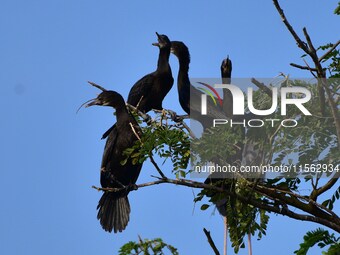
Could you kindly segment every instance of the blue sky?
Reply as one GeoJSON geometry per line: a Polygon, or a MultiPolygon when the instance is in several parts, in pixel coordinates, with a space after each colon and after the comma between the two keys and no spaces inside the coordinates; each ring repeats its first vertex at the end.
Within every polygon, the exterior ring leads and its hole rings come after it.
{"type": "MultiPolygon", "coordinates": [[[[121,234],[108,234],[102,230],[96,218],[96,207],[100,194],[90,187],[99,184],[99,167],[104,144],[100,139],[101,135],[115,120],[110,109],[95,107],[76,113],[77,106],[99,93],[87,84],[87,80],[94,81],[109,89],[118,91],[126,98],[131,87],[140,77],[155,70],[159,50],[150,44],[156,40],[155,32],[167,34],[170,39],[184,41],[190,49],[192,59],[190,77],[219,77],[221,60],[228,54],[233,62],[233,77],[275,77],[280,71],[297,77],[309,75],[289,66],[290,62],[303,63],[300,58],[302,54],[282,23],[271,1],[177,1],[117,1],[61,0],[42,1],[2,0],[0,12],[0,30],[1,34],[0,61],[2,92],[0,96],[1,131],[0,192],[2,207],[0,211],[0,254],[116,254],[120,246],[130,240],[137,240],[137,235],[147,238],[161,237],[167,242],[178,248],[181,254],[212,254],[202,230],[204,226],[210,230],[218,246],[223,246],[223,229],[222,218],[211,210],[201,212],[193,203],[193,193],[199,192],[186,188],[164,185],[145,188],[129,195],[132,211],[128,228],[121,234]]],[[[292,2],[282,1],[282,6],[291,22],[300,34],[303,26],[307,27],[316,46],[338,40],[340,32],[339,17],[332,14],[338,1],[301,0],[292,2]]],[[[266,238],[261,241],[253,241],[254,254],[266,254],[287,255],[297,249],[304,233],[319,226],[272,215],[266,238]]],[[[163,103],[164,107],[183,113],[178,103],[176,84],[163,103]]],[[[138,183],[149,181],[155,170],[146,162],[138,183]]],[[[172,56],[171,61],[174,77],[177,76],[178,65],[176,57],[172,56]]],[[[245,249],[239,254],[247,254],[245,249]]],[[[165,173],[171,175],[168,168],[165,173]]]]}

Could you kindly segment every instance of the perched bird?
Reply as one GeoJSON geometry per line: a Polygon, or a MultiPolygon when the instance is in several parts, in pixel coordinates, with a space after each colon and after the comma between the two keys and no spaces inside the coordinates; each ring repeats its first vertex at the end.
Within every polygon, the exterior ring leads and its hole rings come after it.
{"type": "MultiPolygon", "coordinates": [[[[152,45],[159,47],[159,54],[157,67],[156,71],[146,75],[136,82],[131,89],[129,93],[127,103],[137,108],[141,111],[145,113],[153,109],[163,110],[162,103],[165,97],[172,87],[174,81],[172,75],[171,68],[168,61],[169,61],[171,43],[169,39],[166,35],[161,35],[156,32],[158,39],[158,43],[153,43],[152,45]]],[[[114,128],[113,126],[103,134],[102,139],[105,139],[114,128]]]]}
{"type": "MultiPolygon", "coordinates": [[[[223,106],[222,106],[224,113],[229,117],[227,118],[232,118],[233,116],[233,98],[231,92],[227,89],[223,89],[223,106]]],[[[228,56],[227,58],[222,61],[221,67],[221,71],[222,83],[225,84],[230,84],[231,82],[232,63],[228,56]]]]}
{"type": "MultiPolygon", "coordinates": [[[[112,107],[116,107],[117,115],[117,123],[103,134],[102,139],[107,138],[102,161],[101,172],[101,183],[102,187],[122,188],[122,191],[117,193],[105,192],[99,202],[97,209],[99,210],[97,216],[104,230],[109,231],[120,232],[124,230],[129,220],[130,208],[127,196],[129,190],[128,186],[136,183],[142,164],[133,165],[130,159],[122,166],[121,161],[125,158],[122,154],[125,149],[132,147],[137,139],[136,135],[133,131],[141,133],[140,129],[134,118],[126,111],[124,99],[118,93],[114,92],[115,96],[110,92],[111,96],[106,96],[109,91],[103,91],[96,100],[87,105],[107,105],[112,107]],[[130,127],[130,122],[135,127],[134,130],[130,127]],[[118,102],[114,103],[115,99],[118,102]]],[[[131,105],[136,107],[143,112],[147,112],[153,109],[163,110],[162,103],[164,98],[170,90],[173,84],[173,79],[170,66],[168,62],[170,54],[171,43],[166,35],[160,35],[156,32],[159,42],[152,45],[159,47],[159,54],[157,70],[145,76],[135,83],[130,91],[127,102],[131,105]]]]}
{"type": "MultiPolygon", "coordinates": [[[[217,184],[230,190],[230,191],[234,191],[235,187],[235,183],[233,179],[234,175],[231,173],[213,173],[206,179],[205,184],[217,184]]],[[[223,161],[231,165],[238,166],[241,164],[242,158],[242,148],[243,150],[242,142],[244,141],[240,141],[234,148],[234,155],[231,155],[227,158],[223,159],[223,161]]],[[[222,61],[221,66],[221,75],[223,84],[230,84],[231,80],[232,67],[232,63],[229,57],[222,61]]],[[[223,89],[223,110],[228,116],[230,119],[232,116],[232,97],[230,91],[226,89],[223,89]]],[[[227,199],[223,198],[214,202],[218,211],[222,216],[226,217],[226,205],[227,199]]],[[[244,136],[244,128],[240,126],[236,126],[232,128],[234,132],[240,132],[242,138],[244,136]]],[[[216,195],[215,192],[208,192],[209,197],[216,195]]],[[[235,203],[234,198],[231,198],[232,202],[235,203]]]]}
{"type": "MultiPolygon", "coordinates": [[[[238,188],[237,181],[233,175],[229,173],[218,175],[212,174],[206,179],[205,183],[216,185],[225,189],[232,193],[230,196],[224,196],[211,191],[205,191],[207,196],[212,198],[212,200],[221,216],[224,218],[225,234],[224,243],[225,253],[226,255],[226,240],[228,233],[228,227],[236,232],[233,234],[234,243],[236,240],[240,246],[243,242],[244,235],[248,234],[248,250],[249,254],[252,254],[251,241],[251,234],[250,230],[246,233],[240,231],[239,226],[247,222],[249,228],[255,222],[245,221],[246,216],[240,219],[236,216],[239,211],[250,217],[257,211],[254,208],[236,200],[236,193],[242,193],[243,196],[249,196],[249,200],[253,195],[252,192],[238,188]]],[[[235,154],[226,159],[226,162],[234,166],[247,166],[260,165],[262,159],[263,153],[260,149],[256,149],[258,145],[252,141],[249,141],[245,138],[249,135],[243,126],[240,125],[232,128],[232,133],[239,132],[241,138],[235,147],[235,154]]],[[[230,119],[237,120],[242,118],[247,119],[256,118],[256,116],[250,113],[247,113],[243,116],[233,116],[233,98],[231,92],[227,89],[223,89],[223,110],[230,119]]],[[[228,56],[227,58],[222,61],[221,68],[222,84],[231,84],[232,63],[228,56]]],[[[245,174],[243,177],[254,182],[254,186],[260,181],[263,176],[260,173],[257,180],[247,178],[245,174]]]]}
{"type": "Polygon", "coordinates": [[[223,113],[222,108],[219,104],[215,105],[212,100],[208,97],[207,104],[207,115],[201,115],[201,98],[202,92],[197,89],[191,85],[188,73],[189,69],[190,60],[190,56],[188,48],[183,42],[179,41],[171,41],[171,52],[178,58],[179,64],[179,70],[177,80],[177,84],[179,100],[180,104],[182,108],[186,113],[190,115],[190,118],[194,119],[200,122],[204,129],[208,128],[213,126],[213,119],[226,119],[227,116],[223,113]]]}
{"type": "Polygon", "coordinates": [[[190,54],[188,49],[186,45],[182,42],[178,41],[172,41],[171,44],[171,53],[172,53],[178,58],[179,64],[179,69],[177,79],[177,84],[179,101],[182,108],[186,113],[190,115],[190,90],[195,87],[193,87],[190,82],[188,73],[189,71],[190,58],[190,54]]]}
{"type": "Polygon", "coordinates": [[[118,93],[114,91],[104,91],[85,106],[89,107],[94,105],[107,106],[115,108],[117,121],[114,127],[108,136],[105,147],[101,165],[100,181],[103,188],[115,188],[122,189],[117,192],[104,191],[97,207],[98,213],[97,217],[105,231],[122,232],[126,227],[129,221],[130,209],[129,201],[127,196],[130,190],[131,186],[135,184],[142,168],[142,164],[133,164],[129,158],[123,166],[121,162],[127,158],[123,153],[127,148],[131,148],[141,135],[141,129],[133,116],[128,111],[123,97],[118,93]]]}
{"type": "Polygon", "coordinates": [[[146,75],[135,83],[131,89],[129,93],[127,102],[131,105],[135,106],[141,111],[145,113],[153,109],[161,110],[163,109],[162,104],[163,100],[168,93],[172,87],[174,82],[169,62],[171,43],[169,39],[166,35],[160,35],[156,32],[158,39],[158,43],[153,43],[154,46],[158,46],[160,50],[159,55],[157,67],[156,71],[146,75]]]}

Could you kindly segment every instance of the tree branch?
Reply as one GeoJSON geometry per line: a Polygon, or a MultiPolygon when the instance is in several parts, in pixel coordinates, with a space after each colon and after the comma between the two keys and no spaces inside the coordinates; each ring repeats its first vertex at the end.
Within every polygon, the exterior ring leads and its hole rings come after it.
{"type": "Polygon", "coordinates": [[[303,50],[308,54],[309,54],[309,50],[305,42],[302,41],[293,28],[288,21],[285,15],[283,10],[280,6],[277,0],[273,0],[273,2],[279,14],[280,15],[283,22],[287,28],[294,38],[298,45],[298,47],[299,47],[303,50]]]}
{"type": "MultiPolygon", "coordinates": [[[[318,59],[317,53],[315,47],[314,47],[306,28],[303,28],[303,31],[308,44],[308,45],[303,41],[302,41],[288,21],[283,11],[278,2],[278,0],[273,0],[273,2],[277,10],[281,17],[283,22],[286,26],[289,31],[292,35],[300,48],[308,55],[310,56],[314,63],[318,78],[325,78],[325,72],[322,67],[318,59]]],[[[323,88],[319,83],[318,87],[318,91],[320,100],[320,109],[323,117],[325,114],[325,96],[323,88]]],[[[308,70],[312,70],[310,67],[308,70]]]]}
{"type": "Polygon", "coordinates": [[[89,84],[103,91],[108,91],[106,89],[95,83],[90,81],[88,81],[89,84]]]}
{"type": "Polygon", "coordinates": [[[310,196],[310,198],[316,201],[317,197],[319,196],[333,187],[339,179],[338,180],[340,173],[339,171],[337,174],[324,185],[317,189],[313,190],[310,196]]]}
{"type": "Polygon", "coordinates": [[[155,161],[151,153],[150,152],[149,157],[151,162],[154,166],[160,175],[163,179],[167,179],[167,178],[161,170],[158,165],[155,161]]]}
{"type": "MultiPolygon", "coordinates": [[[[136,190],[139,188],[151,186],[166,183],[177,185],[203,189],[211,190],[222,193],[228,196],[236,196],[237,199],[244,203],[249,204],[261,209],[271,212],[279,214],[288,216],[292,218],[305,221],[309,221],[318,223],[328,227],[340,233],[340,222],[338,216],[333,216],[331,221],[328,214],[325,218],[319,216],[314,212],[315,208],[302,203],[296,205],[297,199],[291,200],[278,191],[278,193],[272,192],[271,188],[264,189],[264,188],[258,185],[255,187],[255,191],[263,195],[272,200],[273,200],[274,204],[272,202],[254,198],[249,196],[245,197],[237,193],[233,193],[229,190],[222,187],[215,186],[210,184],[184,179],[177,179],[161,178],[157,180],[129,187],[129,190],[136,190]],[[312,215],[299,214],[289,210],[287,203],[288,204],[305,212],[312,215]],[[282,203],[281,205],[277,204],[280,200],[282,203]]],[[[122,190],[122,188],[100,188],[93,186],[94,189],[110,192],[117,192],[122,190]]],[[[318,205],[314,200],[314,205],[318,206],[318,205]]],[[[299,195],[293,193],[297,197],[301,195],[299,195]]],[[[254,186],[251,186],[251,189],[254,189],[254,186]]]]}
{"type": "Polygon", "coordinates": [[[216,255],[220,255],[220,254],[211,236],[209,231],[207,231],[204,227],[203,230],[208,240],[208,242],[213,250],[215,254],[216,255]]]}
{"type": "Polygon", "coordinates": [[[144,113],[135,107],[129,104],[126,104],[126,105],[129,110],[134,112],[143,119],[143,121],[147,123],[148,124],[150,123],[152,119],[151,116],[145,113],[144,113]]]}
{"type": "Polygon", "coordinates": [[[306,27],[304,27],[303,30],[305,37],[307,41],[309,48],[307,49],[309,49],[307,53],[311,56],[313,55],[314,58],[316,55],[316,50],[307,31],[306,27]]]}
{"type": "Polygon", "coordinates": [[[254,78],[251,78],[251,82],[264,92],[269,96],[272,97],[272,90],[269,89],[265,84],[260,82],[254,78]]]}
{"type": "Polygon", "coordinates": [[[308,70],[315,71],[316,73],[317,69],[316,68],[312,68],[308,66],[302,66],[294,63],[290,63],[291,66],[304,70],[308,70]]]}

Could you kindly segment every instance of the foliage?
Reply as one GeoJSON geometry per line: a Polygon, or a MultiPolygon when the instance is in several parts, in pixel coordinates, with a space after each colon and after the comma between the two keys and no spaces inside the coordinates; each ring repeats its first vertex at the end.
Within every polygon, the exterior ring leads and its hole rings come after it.
{"type": "Polygon", "coordinates": [[[339,1],[338,5],[334,11],[334,14],[339,15],[340,15],[340,3],[339,1]]]}
{"type": "MultiPolygon", "coordinates": [[[[269,83],[268,87],[274,86],[279,88],[293,86],[306,87],[312,94],[311,100],[303,105],[311,112],[313,116],[304,116],[297,107],[288,107],[286,118],[294,119],[298,122],[298,126],[294,128],[284,128],[276,122],[274,126],[266,125],[259,131],[255,128],[227,128],[223,126],[209,129],[198,139],[190,138],[189,133],[183,122],[169,122],[167,116],[159,115],[150,123],[142,128],[143,135],[133,148],[127,149],[125,153],[127,158],[131,157],[134,162],[143,162],[152,155],[156,154],[165,161],[170,159],[173,166],[172,170],[177,178],[187,177],[189,160],[196,165],[204,165],[209,162],[238,166],[242,163],[235,161],[239,157],[239,153],[249,144],[253,145],[251,153],[261,155],[262,161],[257,163],[263,165],[270,164],[274,166],[291,166],[289,174],[257,179],[246,176],[229,176],[225,178],[212,178],[201,184],[221,189],[228,192],[217,191],[217,189],[204,187],[193,201],[198,202],[207,196],[210,204],[201,204],[201,210],[206,210],[210,207],[211,203],[217,205],[218,210],[227,217],[229,235],[236,254],[244,245],[244,238],[246,234],[257,235],[258,239],[265,235],[269,219],[269,213],[273,212],[292,217],[296,215],[307,217],[314,217],[312,221],[317,222],[329,227],[334,223],[340,226],[340,219],[333,211],[334,205],[340,197],[340,187],[334,188],[335,182],[328,181],[323,187],[321,177],[330,177],[332,172],[323,172],[323,166],[338,165],[340,157],[339,144],[339,135],[336,124],[338,120],[334,108],[339,111],[340,107],[339,93],[340,79],[328,79],[325,85],[326,71],[329,78],[340,78],[340,50],[331,43],[321,46],[316,50],[324,57],[319,58],[311,45],[307,30],[304,30],[306,41],[301,43],[295,38],[298,44],[306,53],[303,57],[310,56],[316,67],[311,67],[306,62],[306,67],[301,67],[322,79],[316,80],[291,80],[287,77],[273,85],[269,83]],[[317,198],[332,188],[332,193],[322,200],[317,198]],[[300,190],[303,184],[310,184],[310,189],[300,190]],[[326,88],[326,102],[322,103],[322,96],[326,88]],[[310,174],[317,168],[322,170],[320,174],[310,174]]],[[[294,253],[298,255],[304,255],[316,244],[321,248],[327,248],[322,254],[329,255],[339,255],[340,247],[339,238],[325,230],[319,228],[314,231],[307,232],[299,249],[294,253]]],[[[131,242],[122,247],[120,255],[146,251],[157,241],[158,247],[171,249],[159,239],[137,243],[131,242]]],[[[256,109],[269,109],[272,103],[271,97],[260,89],[255,92],[253,100],[256,109]]],[[[281,119],[280,107],[268,119],[281,119]]],[[[340,2],[334,13],[340,16],[340,2]]],[[[290,99],[304,96],[293,94],[290,99]]],[[[284,22],[288,21],[283,17],[284,22]]]]}
{"type": "MultiPolygon", "coordinates": [[[[205,196],[209,197],[209,202],[220,205],[223,200],[222,207],[223,214],[227,217],[229,234],[235,253],[238,253],[240,248],[245,248],[244,237],[249,233],[253,235],[253,236],[257,234],[258,240],[262,238],[266,233],[267,226],[269,219],[268,213],[264,210],[256,208],[252,206],[237,200],[231,196],[225,196],[221,193],[214,192],[204,189],[195,197],[195,202],[201,201],[205,196]]],[[[236,180],[226,179],[216,181],[214,185],[221,185],[228,186],[230,191],[231,190],[236,193],[239,193],[244,196],[253,196],[247,190],[240,187],[236,187],[236,180]]],[[[207,204],[203,204],[200,210],[205,210],[210,206],[207,204]]]]}
{"type": "Polygon", "coordinates": [[[179,254],[176,248],[166,243],[160,238],[156,238],[151,240],[147,239],[141,240],[143,239],[139,238],[139,242],[135,242],[131,241],[122,246],[119,251],[119,255],[163,255],[168,254],[177,255],[179,254]],[[165,252],[168,251],[167,253],[165,252]]]}
{"type": "Polygon", "coordinates": [[[125,150],[126,160],[130,157],[133,159],[133,163],[142,163],[151,155],[156,154],[164,160],[163,163],[168,159],[170,159],[173,165],[172,171],[178,177],[186,177],[186,171],[190,157],[190,142],[189,135],[183,131],[184,127],[180,123],[172,122],[169,123],[168,117],[163,115],[156,115],[155,119],[148,125],[142,127],[143,134],[133,147],[125,150]]]}
{"type": "MultiPolygon", "coordinates": [[[[329,78],[340,78],[340,53],[339,49],[334,49],[334,50],[328,53],[322,61],[322,63],[328,62],[329,63],[327,69],[329,72],[329,78]]],[[[325,45],[319,47],[318,50],[322,50],[324,51],[333,47],[335,45],[331,43],[329,43],[325,45]]],[[[339,6],[339,12],[340,10],[340,4],[339,6]]]]}
{"type": "Polygon", "coordinates": [[[300,246],[299,250],[294,251],[295,254],[300,255],[306,255],[309,249],[315,245],[316,244],[321,248],[326,248],[324,247],[329,246],[327,251],[323,251],[322,254],[325,255],[339,255],[340,253],[340,237],[335,237],[334,233],[330,234],[329,231],[319,228],[315,229],[317,230],[307,232],[304,237],[304,242],[300,244],[300,246]]]}

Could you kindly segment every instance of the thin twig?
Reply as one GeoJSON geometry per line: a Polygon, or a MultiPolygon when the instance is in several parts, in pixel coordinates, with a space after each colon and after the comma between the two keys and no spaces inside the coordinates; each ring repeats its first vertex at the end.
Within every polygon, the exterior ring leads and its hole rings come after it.
{"type": "Polygon", "coordinates": [[[141,139],[137,132],[136,131],[132,123],[130,122],[129,124],[134,134],[139,141],[141,141],[141,139]]]}
{"type": "Polygon", "coordinates": [[[207,238],[208,242],[213,250],[215,254],[216,255],[220,255],[220,254],[211,236],[209,231],[204,228],[203,229],[203,230],[207,238]]]}
{"type": "Polygon", "coordinates": [[[307,66],[302,66],[294,63],[290,63],[291,66],[304,70],[311,70],[316,72],[318,70],[316,68],[312,68],[307,66]]]}
{"type": "Polygon", "coordinates": [[[305,59],[303,57],[303,60],[305,63],[308,69],[312,75],[313,77],[317,79],[318,78],[317,75],[316,76],[313,72],[314,69],[317,73],[318,70],[315,68],[311,68],[305,59]]]}
{"type": "Polygon", "coordinates": [[[285,15],[283,10],[280,6],[277,0],[273,0],[274,5],[276,8],[279,14],[280,15],[283,22],[287,28],[294,38],[300,48],[303,49],[308,55],[309,51],[308,48],[305,42],[302,41],[293,28],[288,21],[285,15]]]}
{"type": "Polygon", "coordinates": [[[307,41],[309,48],[309,53],[310,57],[311,55],[315,55],[316,57],[316,50],[307,31],[307,29],[305,26],[303,29],[303,32],[307,41]]]}
{"type": "Polygon", "coordinates": [[[145,113],[144,113],[137,108],[129,104],[126,104],[126,106],[130,109],[128,110],[136,112],[138,116],[142,117],[142,119],[145,120],[143,121],[147,123],[152,119],[151,116],[145,113]]]}
{"type": "Polygon", "coordinates": [[[151,162],[154,166],[160,175],[163,179],[167,179],[167,178],[161,170],[155,161],[152,155],[151,156],[151,152],[149,156],[151,162]]]}
{"type": "Polygon", "coordinates": [[[141,102],[144,97],[144,95],[142,95],[139,100],[136,106],[137,110],[141,102]]]}
{"type": "Polygon", "coordinates": [[[194,139],[196,139],[196,137],[192,130],[191,130],[187,124],[183,121],[181,123],[186,130],[188,131],[190,136],[194,139]]]}
{"type": "Polygon", "coordinates": [[[167,110],[167,109],[160,110],[154,109],[153,111],[157,113],[161,113],[163,114],[164,112],[168,113],[171,117],[172,120],[176,122],[181,124],[188,132],[191,137],[195,139],[196,137],[192,130],[190,128],[185,122],[184,119],[190,119],[190,116],[188,115],[177,115],[177,113],[171,110],[167,110]]]}
{"type": "Polygon", "coordinates": [[[89,81],[88,82],[89,84],[103,91],[108,91],[106,89],[99,85],[93,82],[89,81]]]}

